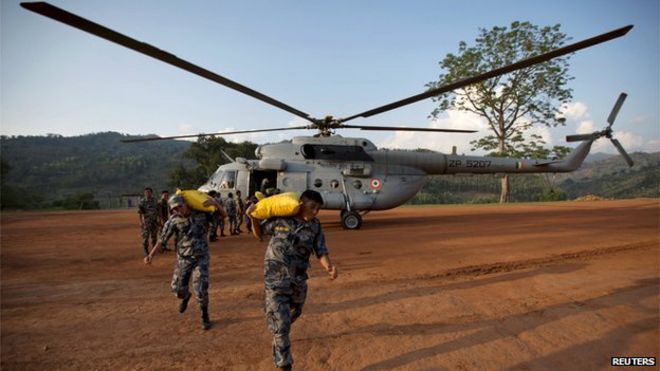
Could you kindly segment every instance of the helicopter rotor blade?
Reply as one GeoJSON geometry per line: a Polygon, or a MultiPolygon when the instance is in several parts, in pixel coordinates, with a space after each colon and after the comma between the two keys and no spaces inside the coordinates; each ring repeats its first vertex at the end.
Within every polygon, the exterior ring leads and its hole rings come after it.
{"type": "Polygon", "coordinates": [[[99,37],[159,60],[197,75],[272,105],[307,120],[312,121],[308,114],[245,86],[182,59],[170,53],[143,42],[134,39],[93,22],[45,2],[24,2],[20,4],[24,8],[99,37]]]}
{"type": "Polygon", "coordinates": [[[408,131],[431,132],[439,132],[462,133],[471,133],[478,132],[475,130],[449,129],[429,128],[402,127],[376,126],[347,125],[342,125],[337,128],[361,129],[362,130],[385,131],[408,131]]]}
{"type": "Polygon", "coordinates": [[[627,153],[623,147],[617,139],[611,137],[611,141],[617,149],[618,151],[624,159],[629,166],[630,167],[632,167],[634,163],[630,156],[627,153]]]}
{"type": "Polygon", "coordinates": [[[612,126],[619,112],[619,111],[627,96],[627,94],[622,92],[618,98],[607,120],[609,124],[609,126],[612,126]]]}
{"type": "Polygon", "coordinates": [[[572,135],[566,136],[566,141],[568,142],[572,142],[590,140],[594,139],[593,140],[597,139],[600,135],[600,133],[593,133],[589,134],[584,134],[572,135]]]}
{"type": "Polygon", "coordinates": [[[269,129],[262,129],[248,130],[227,132],[209,133],[194,134],[188,135],[183,135],[163,137],[153,137],[121,140],[121,142],[128,143],[154,141],[177,139],[188,138],[211,136],[220,136],[237,134],[254,133],[260,132],[279,131],[289,130],[308,129],[313,128],[310,126],[300,126],[296,127],[279,128],[269,129]]]}
{"type": "Polygon", "coordinates": [[[547,53],[528,58],[512,64],[495,69],[479,75],[459,80],[395,102],[379,107],[339,120],[341,122],[345,122],[360,117],[364,118],[379,114],[435,96],[454,90],[504,74],[520,69],[525,68],[561,56],[623,36],[634,27],[632,24],[618,29],[556,49],[547,53]]]}

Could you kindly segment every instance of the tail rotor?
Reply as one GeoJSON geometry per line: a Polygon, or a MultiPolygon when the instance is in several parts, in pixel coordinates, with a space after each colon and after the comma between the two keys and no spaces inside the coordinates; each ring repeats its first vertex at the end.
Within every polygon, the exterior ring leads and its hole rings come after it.
{"type": "Polygon", "coordinates": [[[618,140],[612,137],[612,126],[627,96],[627,93],[621,93],[618,98],[607,120],[609,124],[604,130],[591,133],[592,134],[586,134],[570,135],[566,137],[567,142],[594,140],[604,137],[608,138],[613,144],[629,166],[632,167],[634,163],[618,140]]]}

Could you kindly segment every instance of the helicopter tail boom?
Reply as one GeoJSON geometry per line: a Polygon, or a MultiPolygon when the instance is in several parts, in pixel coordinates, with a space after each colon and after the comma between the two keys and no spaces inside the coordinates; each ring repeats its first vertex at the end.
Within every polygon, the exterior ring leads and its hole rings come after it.
{"type": "Polygon", "coordinates": [[[446,166],[445,171],[439,174],[465,174],[514,173],[527,173],[570,172],[579,168],[588,154],[594,139],[582,142],[579,146],[572,150],[566,158],[562,160],[551,160],[521,159],[501,157],[488,157],[468,156],[446,155],[446,166]]]}

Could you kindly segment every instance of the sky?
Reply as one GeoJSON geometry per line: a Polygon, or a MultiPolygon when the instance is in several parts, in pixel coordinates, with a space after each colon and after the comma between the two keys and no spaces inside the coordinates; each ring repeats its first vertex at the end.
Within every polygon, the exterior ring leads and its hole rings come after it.
{"type": "MultiPolygon", "coordinates": [[[[613,127],[616,136],[628,151],[660,152],[659,0],[577,0],[545,2],[520,0],[482,1],[284,1],[150,1],[52,0],[51,4],[157,47],[281,101],[315,117],[346,117],[419,93],[442,73],[438,63],[448,53],[456,53],[460,40],[472,45],[481,27],[507,26],[514,21],[529,21],[540,26],[561,24],[561,29],[576,42],[632,23],[634,27],[626,36],[577,52],[569,59],[573,100],[566,108],[567,126],[535,129],[550,145],[566,145],[565,135],[601,130],[620,91],[629,95],[613,127]]],[[[303,119],[223,86],[21,8],[16,0],[1,0],[0,11],[0,70],[0,135],[37,135],[56,134],[71,136],[110,131],[132,134],[156,134],[162,136],[307,125],[303,119]]],[[[414,149],[420,147],[446,152],[457,145],[459,153],[470,153],[470,141],[488,134],[485,122],[477,116],[455,111],[444,112],[436,121],[428,118],[436,103],[429,99],[375,116],[349,122],[356,125],[387,125],[470,129],[480,130],[475,134],[339,131],[340,136],[368,138],[380,147],[414,149]]],[[[226,136],[231,141],[275,142],[315,131],[292,131],[226,136]]],[[[600,139],[592,151],[617,153],[610,143],[600,139]]]]}

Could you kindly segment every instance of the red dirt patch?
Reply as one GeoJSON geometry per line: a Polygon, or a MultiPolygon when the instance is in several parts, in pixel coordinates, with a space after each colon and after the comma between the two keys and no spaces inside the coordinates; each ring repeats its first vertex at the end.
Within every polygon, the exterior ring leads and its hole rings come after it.
{"type": "MultiPolygon", "coordinates": [[[[659,356],[660,201],[642,200],[549,203],[525,205],[413,207],[370,213],[360,231],[342,231],[335,213],[321,213],[331,254],[341,272],[337,281],[330,282],[315,262],[310,272],[310,290],[304,314],[292,329],[294,364],[299,369],[519,369],[589,369],[609,367],[611,356],[659,356]]],[[[172,252],[157,256],[151,267],[142,264],[137,215],[133,209],[124,211],[3,213],[1,223],[1,260],[2,369],[272,369],[269,337],[261,309],[263,244],[244,234],[212,243],[210,306],[213,329],[202,332],[195,302],[183,316],[176,312],[177,302],[168,289],[174,258],[172,252]]]]}

